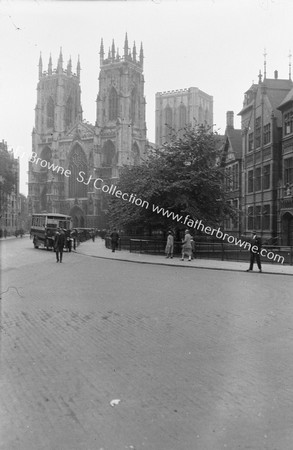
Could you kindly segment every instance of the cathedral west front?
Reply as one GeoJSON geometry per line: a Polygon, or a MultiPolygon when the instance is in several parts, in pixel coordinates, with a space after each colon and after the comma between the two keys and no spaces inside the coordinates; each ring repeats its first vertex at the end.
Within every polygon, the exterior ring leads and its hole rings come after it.
{"type": "Polygon", "coordinates": [[[145,152],[146,142],[145,104],[144,89],[143,62],[144,58],[142,44],[138,53],[135,44],[130,49],[126,33],[122,56],[115,46],[114,40],[106,56],[102,39],[100,47],[100,62],[99,89],[96,101],[96,121],[94,125],[84,121],[81,100],[80,73],[81,69],[79,60],[73,73],[71,57],[64,67],[62,51],[60,51],[57,67],[53,70],[51,55],[45,71],[41,55],[39,61],[39,79],[37,87],[37,102],[35,110],[35,124],[32,134],[32,157],[29,163],[29,191],[28,196],[30,213],[61,213],[71,215],[74,227],[103,228],[107,227],[108,195],[102,190],[103,184],[108,185],[115,184],[123,165],[138,165],[145,152]]]}

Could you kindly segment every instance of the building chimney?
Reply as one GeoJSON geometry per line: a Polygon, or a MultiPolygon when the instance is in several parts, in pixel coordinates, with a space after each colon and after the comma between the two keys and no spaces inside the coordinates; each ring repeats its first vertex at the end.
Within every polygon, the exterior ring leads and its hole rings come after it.
{"type": "Polygon", "coordinates": [[[277,79],[278,79],[278,72],[276,69],[274,72],[274,78],[277,79]]]}
{"type": "Polygon", "coordinates": [[[226,116],[226,126],[232,128],[234,128],[234,112],[232,111],[227,111],[226,116]]]}

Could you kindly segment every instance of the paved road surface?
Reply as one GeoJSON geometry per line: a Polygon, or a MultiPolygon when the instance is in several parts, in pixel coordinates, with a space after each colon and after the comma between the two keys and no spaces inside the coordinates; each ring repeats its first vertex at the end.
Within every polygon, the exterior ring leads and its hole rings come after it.
{"type": "Polygon", "coordinates": [[[292,278],[281,275],[276,276],[140,264],[93,258],[78,254],[65,254],[63,264],[57,264],[53,252],[34,250],[29,238],[0,242],[2,259],[1,346],[0,422],[0,450],[201,450],[240,449],[293,450],[293,319],[292,278]],[[112,399],[122,400],[117,406],[109,406],[112,399]]]}

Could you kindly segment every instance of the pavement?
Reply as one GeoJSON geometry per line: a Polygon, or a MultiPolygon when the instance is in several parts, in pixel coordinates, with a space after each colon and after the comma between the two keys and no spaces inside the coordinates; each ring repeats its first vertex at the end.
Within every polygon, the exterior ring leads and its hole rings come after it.
{"type": "Polygon", "coordinates": [[[268,274],[238,272],[234,270],[217,270],[225,265],[222,261],[206,261],[216,265],[206,270],[194,270],[197,265],[203,267],[204,260],[183,263],[177,258],[166,260],[164,256],[131,254],[126,251],[111,253],[100,239],[81,243],[76,252],[65,253],[63,263],[56,265],[54,252],[34,248],[28,236],[0,243],[2,261],[0,316],[0,450],[292,450],[293,434],[293,341],[292,337],[293,319],[292,287],[289,276],[272,277],[268,274]]]}
{"type": "MultiPolygon", "coordinates": [[[[143,264],[152,264],[168,266],[178,266],[186,268],[205,269],[231,271],[242,272],[248,269],[249,262],[230,261],[222,261],[218,259],[194,259],[188,262],[187,257],[183,262],[180,257],[174,255],[173,259],[167,258],[162,255],[153,255],[142,253],[131,253],[126,250],[120,250],[113,252],[109,249],[105,247],[105,241],[100,238],[96,238],[95,243],[91,240],[82,243],[77,247],[76,252],[90,257],[124,261],[143,264]]],[[[262,261],[262,271],[267,274],[282,275],[293,275],[293,266],[276,263],[273,264],[262,261]]],[[[256,264],[254,268],[254,273],[261,277],[256,264]]]]}

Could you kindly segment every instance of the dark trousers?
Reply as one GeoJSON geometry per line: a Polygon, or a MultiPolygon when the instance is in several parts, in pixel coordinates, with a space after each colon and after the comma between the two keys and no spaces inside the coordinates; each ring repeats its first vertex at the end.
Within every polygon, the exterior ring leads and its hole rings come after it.
{"type": "Polygon", "coordinates": [[[253,270],[254,261],[256,260],[257,266],[258,264],[258,269],[261,270],[261,266],[260,255],[261,254],[252,252],[250,254],[250,265],[249,270],[253,270]]]}
{"type": "Polygon", "coordinates": [[[58,262],[60,258],[60,262],[62,262],[63,250],[63,248],[57,248],[56,251],[56,259],[58,262]]]}
{"type": "Polygon", "coordinates": [[[115,250],[117,247],[117,241],[115,240],[116,241],[111,241],[111,244],[112,252],[115,252],[115,250]]]}

